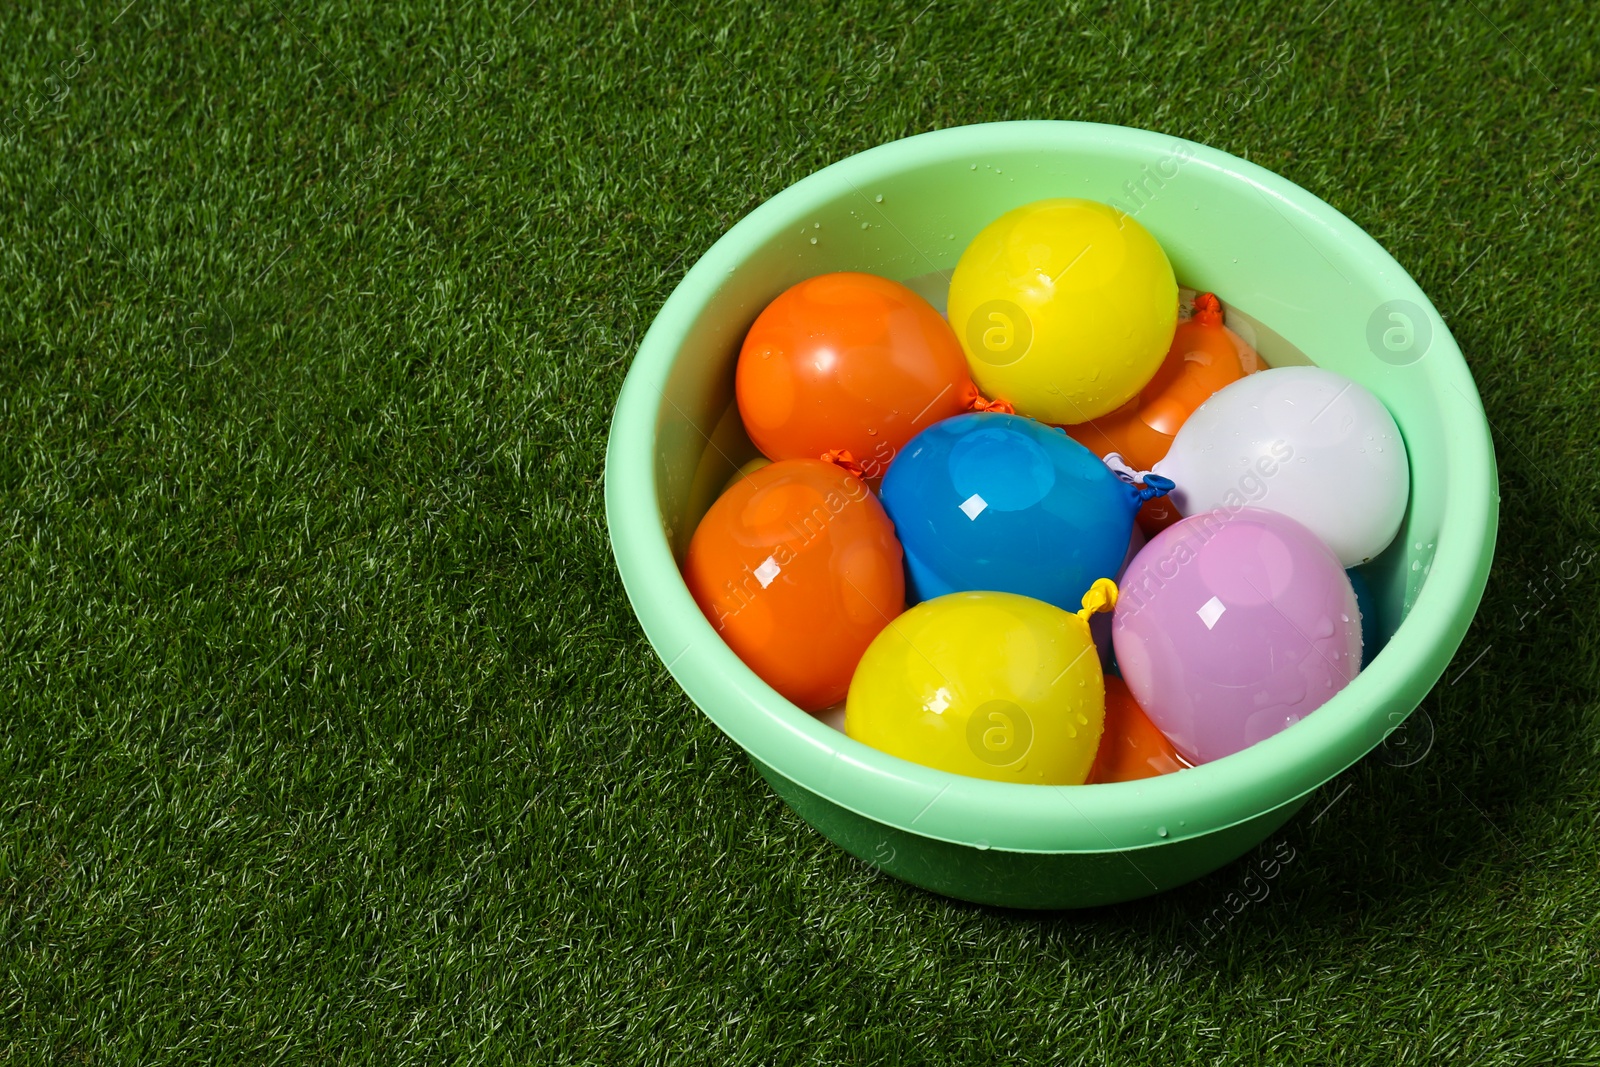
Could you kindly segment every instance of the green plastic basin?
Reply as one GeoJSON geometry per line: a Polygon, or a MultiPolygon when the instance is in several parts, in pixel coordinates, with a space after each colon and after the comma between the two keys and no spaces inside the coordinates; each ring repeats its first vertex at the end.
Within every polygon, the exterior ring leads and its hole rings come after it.
{"type": "Polygon", "coordinates": [[[1023,908],[1082,907],[1132,899],[1185,883],[1242,855],[1289,819],[1314,790],[1377,746],[1421,702],[1456,652],[1479,602],[1491,562],[1498,512],[1497,477],[1489,430],[1471,374],[1443,321],[1412,279],[1376,242],[1328,204],[1258,166],[1197,144],[1148,131],[1074,122],[1015,122],[950,129],[897,141],[845,159],[787,188],[740,221],[695,264],[666,302],[642,342],[615,409],[606,458],[606,517],[619,572],[647,638],[684,691],[751,758],[779,795],[816,829],[854,855],[912,883],[960,899],[1023,908]],[[1140,782],[1071,787],[1039,787],[972,779],[918,766],[862,745],[788,703],[740,662],[697,609],[678,564],[698,521],[737,465],[756,454],[740,428],[733,397],[735,358],[746,330],[766,303],[795,282],[830,270],[860,270],[911,281],[937,299],[939,280],[982,226],[1017,205],[1059,195],[1112,202],[1137,218],[1165,247],[1181,284],[1215,291],[1256,326],[1256,345],[1271,365],[1311,361],[1363,383],[1389,406],[1405,438],[1412,467],[1412,497],[1402,532],[1386,554],[1364,568],[1378,602],[1379,627],[1391,636],[1381,653],[1343,692],[1297,725],[1236,755],[1193,769],[1140,782]]]}

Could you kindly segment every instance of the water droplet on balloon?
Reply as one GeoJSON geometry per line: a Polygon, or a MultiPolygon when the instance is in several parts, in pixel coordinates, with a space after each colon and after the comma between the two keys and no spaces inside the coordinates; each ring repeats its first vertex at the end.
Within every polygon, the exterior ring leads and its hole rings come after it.
{"type": "Polygon", "coordinates": [[[1351,620],[1348,614],[1341,613],[1341,621],[1348,624],[1351,620]]]}
{"type": "Polygon", "coordinates": [[[876,435],[878,431],[873,428],[868,428],[866,432],[870,435],[876,435]]]}
{"type": "Polygon", "coordinates": [[[990,843],[986,840],[980,840],[975,842],[975,846],[978,850],[985,851],[990,849],[990,843]]]}
{"type": "Polygon", "coordinates": [[[1421,565],[1420,561],[1413,561],[1411,565],[1411,571],[1418,571],[1421,569],[1421,565]]]}
{"type": "Polygon", "coordinates": [[[821,224],[819,220],[813,223],[813,228],[820,229],[821,224]]]}
{"type": "Polygon", "coordinates": [[[810,239],[810,245],[815,245],[818,243],[818,239],[815,236],[810,239]]]}
{"type": "Polygon", "coordinates": [[[1332,636],[1335,629],[1332,620],[1324,616],[1318,623],[1315,632],[1315,636],[1319,638],[1326,638],[1332,636]]]}
{"type": "Polygon", "coordinates": [[[884,198],[882,194],[877,194],[875,198],[875,203],[882,203],[884,198]]]}
{"type": "Polygon", "coordinates": [[[1164,838],[1168,837],[1168,831],[1165,826],[1161,826],[1156,829],[1157,836],[1164,838]]]}
{"type": "Polygon", "coordinates": [[[975,171],[977,168],[977,164],[974,163],[969,165],[969,169],[975,171]]]}
{"type": "Polygon", "coordinates": [[[1076,716],[1077,720],[1080,725],[1087,725],[1088,721],[1086,717],[1081,713],[1076,716]]]}
{"type": "Polygon", "coordinates": [[[861,222],[861,229],[864,230],[868,229],[870,224],[867,222],[861,222]]]}

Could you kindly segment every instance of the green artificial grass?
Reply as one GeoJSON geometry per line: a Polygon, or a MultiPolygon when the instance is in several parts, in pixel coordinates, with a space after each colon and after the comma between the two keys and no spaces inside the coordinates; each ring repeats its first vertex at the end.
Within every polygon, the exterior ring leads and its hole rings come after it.
{"type": "Polygon", "coordinates": [[[998,1063],[1600,1063],[1600,758],[1595,420],[1597,409],[1597,29],[1588,4],[1207,3],[1129,6],[928,3],[459,5],[448,0],[22,3],[0,7],[5,138],[0,158],[0,695],[0,1058],[9,1063],[998,1063]],[[1502,545],[1483,608],[1454,665],[1408,729],[1410,747],[1371,757],[1326,787],[1288,827],[1240,863],[1157,899],[1087,913],[1015,914],[952,902],[903,885],[827,844],[776,800],[743,757],[678,691],[636,625],[609,556],[600,494],[607,419],[638,339],[687,267],[754,205],[827,163],[891,139],[951,125],[1016,118],[1085,118],[1194,137],[1273,169],[1337,206],[1389,248],[1432,297],[1469,358],[1495,431],[1502,476],[1502,545]]]}

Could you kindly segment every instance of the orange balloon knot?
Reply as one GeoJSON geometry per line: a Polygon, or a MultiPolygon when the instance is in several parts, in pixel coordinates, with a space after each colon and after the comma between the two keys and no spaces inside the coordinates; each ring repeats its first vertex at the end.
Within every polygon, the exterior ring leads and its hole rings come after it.
{"type": "Polygon", "coordinates": [[[1222,306],[1215,294],[1208,292],[1203,292],[1196,295],[1193,306],[1194,312],[1191,320],[1206,325],[1220,325],[1223,321],[1222,306]]]}
{"type": "Polygon", "coordinates": [[[967,399],[967,406],[969,411],[978,412],[991,412],[1015,415],[1016,411],[1014,406],[1009,401],[1002,399],[991,400],[986,398],[977,390],[976,386],[969,386],[969,395],[967,399]]]}
{"type": "Polygon", "coordinates": [[[1119,598],[1119,591],[1114,581],[1102,577],[1095,581],[1081,599],[1082,609],[1075,614],[1087,623],[1092,615],[1113,610],[1119,598]]]}
{"type": "Polygon", "coordinates": [[[850,450],[834,449],[826,452],[819,456],[821,460],[838,466],[858,478],[865,478],[864,468],[856,462],[850,450]]]}

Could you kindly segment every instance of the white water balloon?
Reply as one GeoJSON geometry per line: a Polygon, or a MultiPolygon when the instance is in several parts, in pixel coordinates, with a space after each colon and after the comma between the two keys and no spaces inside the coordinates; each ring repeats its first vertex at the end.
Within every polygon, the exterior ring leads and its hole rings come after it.
{"type": "Polygon", "coordinates": [[[1153,470],[1177,484],[1170,496],[1181,515],[1253,505],[1290,516],[1316,533],[1349,568],[1378,556],[1397,534],[1410,494],[1406,448],[1393,418],[1379,399],[1358,383],[1320,367],[1296,367],[1268,369],[1229,384],[1212,396],[1185,421],[1166,456],[1153,470]]]}

